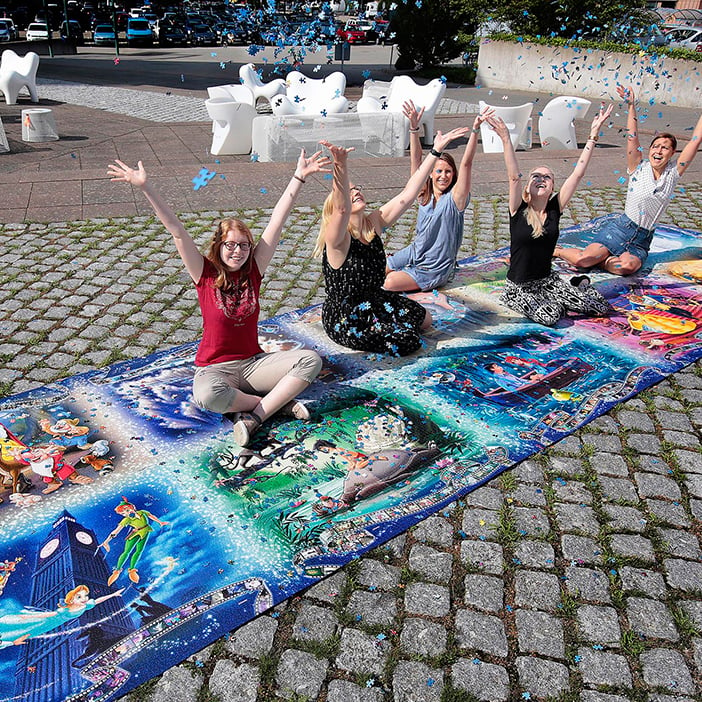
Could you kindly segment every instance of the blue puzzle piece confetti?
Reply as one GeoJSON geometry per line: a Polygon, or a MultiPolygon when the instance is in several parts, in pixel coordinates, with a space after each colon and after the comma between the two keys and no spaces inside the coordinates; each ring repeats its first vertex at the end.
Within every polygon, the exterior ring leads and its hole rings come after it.
{"type": "Polygon", "coordinates": [[[193,189],[196,191],[205,186],[216,176],[216,172],[210,171],[206,168],[202,167],[196,177],[192,179],[193,185],[193,189]]]}

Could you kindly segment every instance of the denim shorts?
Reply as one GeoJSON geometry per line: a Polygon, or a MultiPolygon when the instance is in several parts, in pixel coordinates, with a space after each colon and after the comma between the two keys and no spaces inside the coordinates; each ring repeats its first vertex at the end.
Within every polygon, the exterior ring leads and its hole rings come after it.
{"type": "Polygon", "coordinates": [[[637,226],[627,215],[623,214],[618,217],[605,220],[595,231],[591,243],[597,243],[607,248],[612,255],[618,256],[626,252],[640,259],[643,265],[648,255],[654,231],[637,226]]]}

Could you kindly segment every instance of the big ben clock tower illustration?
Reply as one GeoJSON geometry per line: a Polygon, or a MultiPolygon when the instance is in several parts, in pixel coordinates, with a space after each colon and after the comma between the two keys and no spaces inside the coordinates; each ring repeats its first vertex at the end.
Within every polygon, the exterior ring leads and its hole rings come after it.
{"type": "MultiPolygon", "coordinates": [[[[78,668],[73,664],[85,653],[86,637],[80,636],[92,623],[97,622],[100,638],[106,641],[120,639],[136,629],[121,596],[115,596],[51,631],[51,636],[29,639],[21,647],[15,674],[15,694],[25,702],[45,702],[62,700],[85,685],[78,668]],[[79,628],[80,632],[61,634],[79,628]]],[[[52,529],[39,545],[31,585],[30,607],[46,611],[55,611],[60,605],[67,592],[79,585],[87,586],[93,599],[114,593],[116,589],[106,584],[110,572],[95,534],[91,529],[79,524],[71,514],[64,510],[53,524],[52,529]]]]}

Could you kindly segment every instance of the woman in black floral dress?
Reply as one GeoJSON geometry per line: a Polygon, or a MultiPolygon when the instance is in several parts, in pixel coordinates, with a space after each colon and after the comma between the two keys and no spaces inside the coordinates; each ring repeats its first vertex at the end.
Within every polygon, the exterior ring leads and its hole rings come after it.
{"type": "Polygon", "coordinates": [[[403,356],[415,351],[421,346],[420,331],[431,326],[431,316],[424,307],[400,294],[384,290],[386,257],[379,233],[396,222],[413,203],[445,147],[452,141],[468,133],[471,128],[465,127],[452,130],[445,135],[438,131],[432,149],[407,183],[403,191],[377,210],[366,214],[366,202],[360,187],[350,184],[347,166],[348,149],[322,142],[332,153],[334,164],[332,192],[324,202],[321,229],[313,255],[322,257],[327,297],[322,308],[322,323],[329,337],[338,344],[354,349],[403,356]]]}

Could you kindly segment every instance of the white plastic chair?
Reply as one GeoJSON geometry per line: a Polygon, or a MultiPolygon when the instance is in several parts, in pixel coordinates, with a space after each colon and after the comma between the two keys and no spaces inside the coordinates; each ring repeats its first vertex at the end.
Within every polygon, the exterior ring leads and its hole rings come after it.
{"type": "MultiPolygon", "coordinates": [[[[390,82],[385,99],[377,96],[377,85],[373,83],[364,84],[364,93],[357,106],[357,112],[364,113],[385,111],[401,113],[404,102],[411,100],[418,109],[425,107],[420,126],[423,131],[425,145],[433,145],[435,112],[446,89],[445,83],[439,79],[434,79],[425,85],[418,84],[408,76],[397,76],[390,82]]],[[[409,144],[409,134],[407,130],[405,147],[409,144]]],[[[408,130],[409,123],[405,117],[404,122],[408,130]]],[[[382,84],[381,90],[386,87],[382,84]]]]}
{"type": "Polygon", "coordinates": [[[564,149],[577,150],[578,146],[574,122],[575,119],[584,119],[592,102],[579,97],[560,96],[552,99],[544,108],[539,119],[539,135],[542,149],[564,149]]]}
{"type": "Polygon", "coordinates": [[[243,84],[227,84],[216,86],[208,87],[207,90],[209,98],[224,98],[251,105],[253,107],[255,107],[255,98],[251,90],[243,84]]]}
{"type": "Polygon", "coordinates": [[[249,104],[222,97],[215,97],[205,101],[206,108],[210,117],[213,121],[213,137],[210,151],[211,155],[247,154],[251,151],[252,139],[252,125],[256,112],[253,106],[249,104]]]}
{"type": "Polygon", "coordinates": [[[38,97],[36,83],[36,75],[39,63],[39,55],[34,52],[28,52],[23,58],[10,49],[4,50],[0,59],[0,90],[4,95],[6,104],[16,104],[19,93],[22,88],[26,87],[29,93],[32,102],[38,103],[38,97]]]}
{"type": "Polygon", "coordinates": [[[0,153],[10,152],[9,144],[1,118],[0,120],[0,153]]]}
{"type": "MultiPolygon", "coordinates": [[[[487,105],[484,101],[479,101],[479,109],[481,113],[485,107],[489,107],[493,110],[495,115],[500,117],[505,123],[509,131],[512,144],[515,151],[520,149],[527,150],[532,147],[532,121],[531,114],[534,103],[527,103],[516,107],[487,105]]],[[[487,153],[503,153],[503,145],[500,138],[487,122],[482,122],[481,127],[481,136],[483,151],[487,153]]]]}
{"type": "Polygon", "coordinates": [[[346,86],[346,77],[342,72],[338,71],[320,79],[312,79],[297,71],[291,71],[286,78],[286,94],[275,96],[271,101],[273,114],[278,116],[293,115],[313,116],[318,115],[324,116],[348,111],[348,101],[344,94],[346,86]]]}
{"type": "Polygon", "coordinates": [[[286,84],[284,79],[275,79],[267,83],[263,83],[255,68],[254,64],[251,63],[240,66],[239,73],[241,84],[247,87],[254,95],[254,105],[260,97],[265,99],[270,103],[273,97],[277,95],[284,95],[286,91],[286,84]]]}

